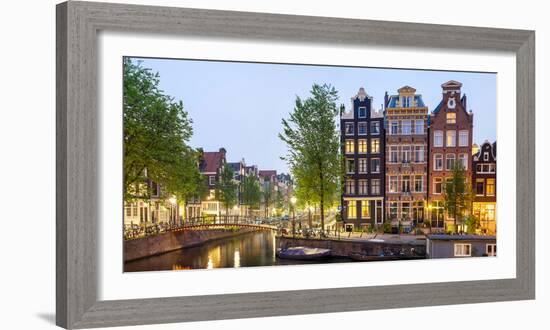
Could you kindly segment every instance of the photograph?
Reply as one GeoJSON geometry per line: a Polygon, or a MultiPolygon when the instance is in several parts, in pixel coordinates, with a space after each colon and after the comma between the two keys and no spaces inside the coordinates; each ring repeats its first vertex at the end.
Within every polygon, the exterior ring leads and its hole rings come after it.
{"type": "Polygon", "coordinates": [[[320,264],[331,263],[413,260],[444,258],[497,257],[497,177],[496,106],[497,73],[303,64],[247,62],[126,56],[122,60],[123,84],[123,216],[120,220],[123,227],[123,271],[134,272],[320,264]]]}

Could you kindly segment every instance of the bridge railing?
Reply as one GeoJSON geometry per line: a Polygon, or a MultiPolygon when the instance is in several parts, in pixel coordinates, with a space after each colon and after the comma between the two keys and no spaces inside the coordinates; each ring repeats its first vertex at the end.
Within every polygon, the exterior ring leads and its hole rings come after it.
{"type": "Polygon", "coordinates": [[[177,231],[195,227],[207,226],[212,227],[217,225],[221,226],[242,225],[262,225],[262,219],[254,217],[241,216],[237,215],[224,215],[214,216],[205,216],[182,219],[182,221],[174,222],[168,222],[146,223],[125,225],[123,235],[125,240],[135,239],[150,236],[156,235],[172,231],[177,231]]]}

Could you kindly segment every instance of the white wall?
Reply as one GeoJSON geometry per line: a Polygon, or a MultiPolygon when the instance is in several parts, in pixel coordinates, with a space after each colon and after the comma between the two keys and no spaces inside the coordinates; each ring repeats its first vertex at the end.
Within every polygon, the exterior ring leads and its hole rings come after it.
{"type": "MultiPolygon", "coordinates": [[[[2,328],[48,329],[53,327],[55,304],[55,240],[54,236],[55,214],[55,30],[54,25],[56,1],[28,0],[3,2],[0,6],[0,62],[2,77],[0,81],[0,164],[2,176],[0,195],[3,206],[0,216],[3,234],[0,239],[1,248],[0,301],[3,306],[2,328]]],[[[543,97],[550,88],[549,80],[543,81],[543,72],[548,74],[550,62],[550,26],[543,1],[524,1],[512,3],[501,1],[343,1],[247,1],[243,0],[219,1],[133,0],[121,2],[249,11],[327,16],[512,28],[533,29],[537,31],[537,162],[539,171],[537,177],[537,206],[549,195],[543,187],[548,181],[548,174],[541,167],[549,157],[541,154],[545,147],[543,141],[548,140],[549,130],[543,131],[543,123],[550,119],[543,97]]],[[[540,206],[537,212],[537,301],[498,303],[299,316],[195,323],[186,325],[186,329],[216,329],[222,326],[227,329],[282,328],[294,328],[298,325],[321,329],[344,327],[435,329],[444,326],[448,329],[461,329],[473,323],[475,328],[507,329],[513,327],[525,328],[529,324],[548,324],[547,315],[550,299],[548,283],[550,260],[542,251],[543,232],[550,230],[540,206]]],[[[144,327],[152,329],[179,329],[182,325],[159,325],[144,327]]]]}

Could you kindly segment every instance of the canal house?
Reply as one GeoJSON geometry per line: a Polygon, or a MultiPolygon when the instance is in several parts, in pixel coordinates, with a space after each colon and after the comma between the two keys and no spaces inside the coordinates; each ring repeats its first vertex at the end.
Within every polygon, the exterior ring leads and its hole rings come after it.
{"type": "Polygon", "coordinates": [[[417,223],[422,223],[425,218],[427,190],[428,140],[427,126],[428,122],[428,108],[424,103],[421,95],[416,93],[416,88],[405,86],[397,90],[398,94],[385,97],[385,119],[386,130],[385,134],[386,162],[385,166],[386,184],[386,214],[393,227],[402,227],[407,230],[417,223]]]}
{"type": "Polygon", "coordinates": [[[492,235],[496,235],[496,197],[497,193],[496,188],[496,142],[492,143],[485,141],[480,147],[477,153],[473,155],[472,170],[472,179],[474,194],[474,199],[472,207],[473,214],[479,221],[480,228],[481,232],[492,235]]]}
{"type": "Polygon", "coordinates": [[[376,226],[384,223],[384,203],[385,181],[384,172],[385,156],[384,118],[382,110],[377,111],[373,110],[372,97],[366,93],[364,88],[360,88],[356,96],[351,98],[351,111],[346,112],[343,105],[340,112],[341,143],[344,159],[345,177],[343,191],[341,200],[343,225],[345,230],[363,229],[368,226],[376,226]]]}
{"type": "MultiPolygon", "coordinates": [[[[442,89],[442,98],[440,102],[430,115],[429,134],[430,165],[428,169],[429,177],[428,193],[431,227],[433,231],[444,231],[454,225],[454,219],[444,211],[444,189],[447,181],[452,179],[455,164],[460,164],[464,170],[466,179],[470,180],[472,173],[471,161],[472,149],[473,117],[473,113],[467,110],[467,100],[466,95],[461,95],[462,83],[452,80],[441,85],[442,89]]],[[[457,225],[461,225],[462,219],[457,219],[457,225]]]]}

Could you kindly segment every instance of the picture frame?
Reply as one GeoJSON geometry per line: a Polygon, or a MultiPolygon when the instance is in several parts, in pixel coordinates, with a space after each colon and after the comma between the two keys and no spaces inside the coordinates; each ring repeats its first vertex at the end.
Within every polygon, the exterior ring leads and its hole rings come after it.
{"type": "Polygon", "coordinates": [[[56,116],[56,323],[63,328],[81,328],[227,319],[442,305],[535,299],[535,31],[424,24],[211,10],[70,1],[57,5],[56,116]],[[98,184],[98,113],[97,36],[100,31],[116,31],[150,33],[163,33],[202,37],[238,38],[306,43],[322,43],[361,45],[391,45],[478,51],[507,51],[516,53],[517,169],[516,196],[516,279],[506,279],[300,290],[123,300],[98,301],[98,213],[100,188],[98,184]]]}

